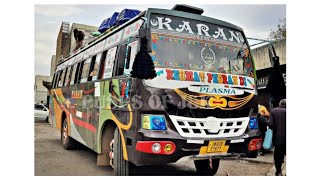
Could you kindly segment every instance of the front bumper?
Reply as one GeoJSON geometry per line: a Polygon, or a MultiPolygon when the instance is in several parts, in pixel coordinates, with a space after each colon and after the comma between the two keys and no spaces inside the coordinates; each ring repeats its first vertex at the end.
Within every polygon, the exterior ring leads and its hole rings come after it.
{"type": "Polygon", "coordinates": [[[209,141],[218,139],[193,140],[182,138],[174,132],[166,132],[145,130],[141,129],[139,132],[143,137],[142,141],[170,141],[174,143],[176,148],[173,154],[167,155],[147,153],[138,151],[135,150],[134,161],[133,163],[137,165],[148,165],[163,164],[175,162],[182,158],[188,156],[191,160],[204,159],[212,159],[217,158],[221,159],[230,158],[239,158],[243,157],[256,158],[258,154],[258,150],[254,150],[250,151],[248,149],[249,144],[252,139],[260,138],[260,133],[258,130],[250,131],[243,135],[238,137],[233,138],[229,138],[219,139],[220,140],[225,140],[225,145],[228,146],[228,150],[223,153],[211,153],[199,154],[201,147],[208,146],[209,141]]]}

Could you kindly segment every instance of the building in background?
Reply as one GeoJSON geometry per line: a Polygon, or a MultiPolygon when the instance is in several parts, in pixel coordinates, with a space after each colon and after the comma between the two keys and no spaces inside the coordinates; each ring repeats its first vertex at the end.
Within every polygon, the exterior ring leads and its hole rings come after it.
{"type": "Polygon", "coordinates": [[[96,38],[91,35],[91,32],[94,32],[98,30],[98,27],[87,25],[75,23],[73,23],[70,30],[70,44],[69,53],[71,53],[74,49],[76,46],[76,42],[74,38],[74,35],[73,30],[76,29],[80,30],[80,31],[84,32],[85,35],[83,45],[84,45],[94,38],[96,38]]]}
{"type": "Polygon", "coordinates": [[[56,50],[56,63],[57,65],[57,61],[62,57],[67,57],[69,54],[70,36],[69,33],[70,32],[69,30],[70,26],[69,22],[65,22],[63,21],[60,27],[60,28],[57,39],[56,50]]]}
{"type": "MultiPolygon", "coordinates": [[[[269,94],[266,89],[269,79],[270,76],[273,69],[271,66],[268,50],[268,45],[265,45],[251,50],[253,58],[255,61],[255,65],[257,77],[257,84],[259,103],[263,104],[264,105],[270,109],[269,94]]],[[[274,46],[277,56],[279,56],[280,60],[280,70],[284,78],[285,84],[286,82],[286,39],[282,39],[284,40],[276,41],[274,45],[274,46]]]]}
{"type": "Polygon", "coordinates": [[[54,75],[57,64],[56,55],[52,55],[51,61],[50,76],[53,76],[54,75]]]}
{"type": "Polygon", "coordinates": [[[75,48],[76,44],[74,37],[73,30],[76,29],[80,30],[80,31],[84,32],[85,35],[83,44],[85,44],[89,41],[95,37],[91,36],[91,32],[97,31],[98,27],[83,24],[73,23],[70,29],[70,24],[69,22],[65,22],[63,21],[60,28],[57,39],[56,50],[56,60],[55,67],[58,63],[59,59],[67,57],[72,51],[75,48]]]}
{"type": "Polygon", "coordinates": [[[50,76],[36,75],[35,78],[34,90],[34,94],[35,100],[34,98],[35,103],[41,103],[42,100],[44,104],[47,104],[49,96],[48,93],[48,89],[44,86],[43,85],[43,81],[50,82],[52,81],[52,77],[54,76],[50,76]]]}

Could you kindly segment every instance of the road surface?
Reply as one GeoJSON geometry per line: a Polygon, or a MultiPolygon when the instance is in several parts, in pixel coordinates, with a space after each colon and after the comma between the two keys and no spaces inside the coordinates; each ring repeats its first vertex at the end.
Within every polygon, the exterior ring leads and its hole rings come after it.
{"type": "MultiPolygon", "coordinates": [[[[73,176],[96,176],[113,175],[112,167],[102,167],[96,165],[96,153],[85,147],[81,147],[76,150],[65,150],[62,146],[60,139],[60,131],[51,126],[47,123],[39,122],[35,122],[35,176],[66,176],[64,175],[73,176]]],[[[273,164],[257,163],[250,162],[243,160],[220,160],[220,167],[216,175],[219,176],[265,176],[269,171],[273,164]]],[[[188,161],[184,158],[175,163],[173,163],[161,166],[144,166],[135,168],[135,173],[131,175],[144,176],[142,175],[156,176],[197,175],[196,170],[192,161],[188,161]]]]}

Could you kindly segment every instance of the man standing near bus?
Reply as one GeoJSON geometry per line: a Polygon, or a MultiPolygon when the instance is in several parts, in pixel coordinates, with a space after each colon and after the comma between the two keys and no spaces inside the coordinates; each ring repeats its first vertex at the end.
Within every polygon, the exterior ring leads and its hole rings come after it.
{"type": "Polygon", "coordinates": [[[274,162],[276,170],[275,176],[282,176],[281,168],[284,161],[284,157],[286,154],[286,99],[282,99],[280,102],[278,107],[271,110],[271,114],[269,124],[269,128],[273,130],[273,145],[275,146],[274,151],[274,162]]]}

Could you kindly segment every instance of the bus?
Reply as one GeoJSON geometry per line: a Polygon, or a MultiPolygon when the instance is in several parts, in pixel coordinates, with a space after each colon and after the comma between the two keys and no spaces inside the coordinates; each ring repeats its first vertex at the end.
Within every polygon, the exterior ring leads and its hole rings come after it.
{"type": "Polygon", "coordinates": [[[112,166],[115,175],[130,175],[135,166],[173,163],[184,157],[194,162],[197,172],[202,175],[214,175],[218,171],[220,159],[225,158],[256,158],[262,143],[261,134],[258,128],[257,114],[258,102],[255,67],[248,42],[242,28],[230,23],[201,15],[202,9],[186,5],[177,5],[171,9],[163,9],[149,8],[123,24],[115,27],[107,33],[101,35],[83,48],[61,60],[57,66],[50,92],[49,109],[49,121],[51,125],[61,131],[61,139],[63,147],[68,150],[76,147],[79,143],[97,152],[97,166],[112,166]],[[135,75],[150,73],[150,77],[135,75]]]}

